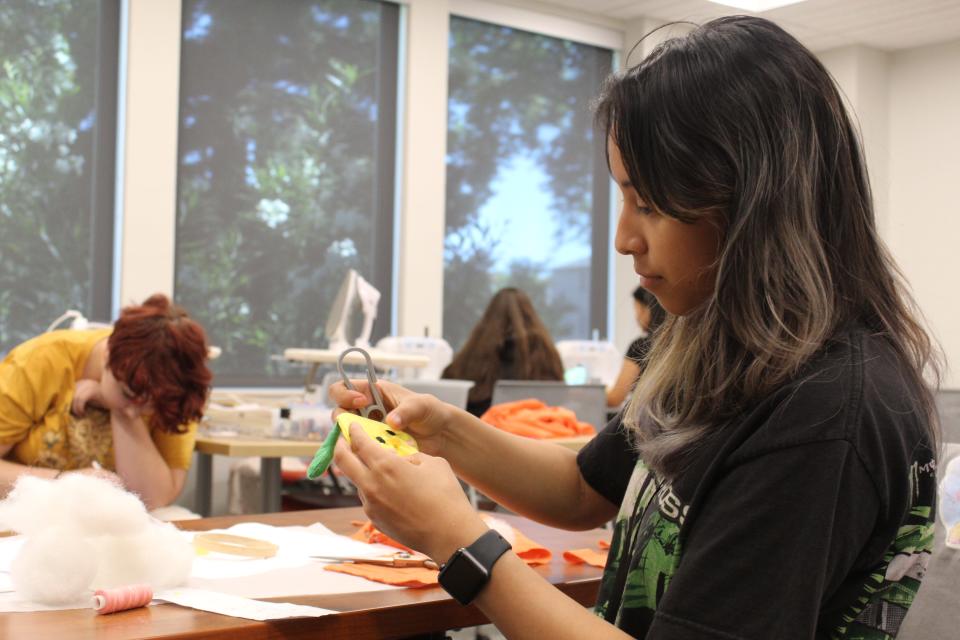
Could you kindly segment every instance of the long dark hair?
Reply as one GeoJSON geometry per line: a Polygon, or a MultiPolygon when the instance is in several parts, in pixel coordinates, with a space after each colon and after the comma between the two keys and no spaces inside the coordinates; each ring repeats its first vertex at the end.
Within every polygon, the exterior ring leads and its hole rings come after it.
{"type": "Polygon", "coordinates": [[[681,469],[687,453],[713,427],[734,416],[791,379],[842,327],[856,322],[886,338],[902,364],[907,385],[926,414],[931,445],[938,446],[939,430],[931,391],[923,379],[926,371],[939,380],[937,356],[902,277],[876,232],[871,191],[857,135],[829,73],[811,52],[777,25],[760,18],[737,16],[717,19],[657,46],[640,64],[608,80],[597,106],[598,124],[619,149],[631,183],[640,198],[664,214],[689,223],[707,216],[720,221],[723,237],[714,292],[701,307],[682,317],[670,316],[655,340],[646,368],[635,389],[625,416],[647,464],[669,476],[681,469]]]}
{"type": "Polygon", "coordinates": [[[530,298],[520,289],[509,287],[497,292],[490,301],[481,319],[473,329],[467,341],[443,373],[444,378],[472,380],[476,383],[469,393],[469,402],[479,402],[491,399],[494,383],[499,379],[542,380],[563,380],[563,365],[549,332],[535,310],[530,298]]]}
{"type": "Polygon", "coordinates": [[[647,307],[650,312],[650,318],[649,325],[645,328],[647,333],[652,336],[666,318],[666,312],[657,299],[651,292],[642,287],[638,286],[634,290],[632,295],[635,301],[647,307]]]}

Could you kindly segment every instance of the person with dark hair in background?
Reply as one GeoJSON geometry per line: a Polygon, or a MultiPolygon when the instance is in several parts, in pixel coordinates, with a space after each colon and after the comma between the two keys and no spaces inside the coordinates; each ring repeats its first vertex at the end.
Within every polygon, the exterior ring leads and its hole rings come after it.
{"type": "Polygon", "coordinates": [[[530,298],[524,292],[512,287],[500,289],[493,297],[465,343],[442,373],[442,378],[468,380],[476,382],[469,392],[467,412],[479,417],[490,407],[495,382],[500,379],[562,381],[564,372],[562,362],[548,330],[537,313],[530,298]]]}
{"type": "Polygon", "coordinates": [[[642,287],[637,286],[633,292],[634,308],[637,324],[644,331],[644,335],[634,340],[629,346],[619,373],[614,383],[606,392],[607,407],[618,407],[624,402],[642,370],[655,331],[665,319],[666,313],[657,301],[655,296],[642,287]]]}
{"type": "Polygon", "coordinates": [[[213,376],[207,366],[208,349],[204,329],[164,295],[156,294],[140,305],[125,307],[112,328],[50,331],[16,346],[0,364],[0,489],[5,494],[22,474],[54,479],[66,471],[87,473],[119,481],[125,488],[138,494],[149,509],[170,505],[182,491],[192,456],[197,425],[202,413],[213,376]]]}
{"type": "MultiPolygon", "coordinates": [[[[509,638],[695,640],[894,639],[920,586],[933,545],[939,428],[932,389],[940,369],[937,353],[897,267],[878,236],[867,172],[856,131],[836,85],[820,61],[784,29],[760,17],[721,17],[659,45],[641,63],[606,82],[596,112],[606,138],[609,168],[622,196],[614,247],[632,258],[641,286],[653,293],[669,315],[658,331],[626,410],[576,454],[558,446],[501,432],[448,404],[381,382],[388,423],[416,437],[421,452],[403,459],[385,450],[353,424],[351,446],[341,439],[335,461],[360,489],[366,513],[379,530],[444,565],[439,582],[462,603],[473,603],[509,638]],[[530,569],[468,504],[454,474],[514,512],[557,527],[585,530],[615,519],[611,545],[593,616],[530,569]]],[[[330,394],[343,411],[370,404],[369,387],[360,381],[356,392],[334,384],[330,394]]]]}

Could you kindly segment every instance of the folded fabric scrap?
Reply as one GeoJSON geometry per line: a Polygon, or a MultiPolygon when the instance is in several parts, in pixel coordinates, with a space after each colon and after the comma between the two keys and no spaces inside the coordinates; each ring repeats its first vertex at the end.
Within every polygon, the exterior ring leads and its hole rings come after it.
{"type": "MultiPolygon", "coordinates": [[[[354,564],[327,564],[325,570],[343,573],[390,585],[417,588],[429,587],[438,584],[438,570],[419,567],[394,567],[358,563],[354,564]]],[[[549,563],[552,557],[550,550],[534,541],[501,519],[485,514],[480,514],[484,521],[511,542],[514,553],[529,565],[535,566],[549,563]]],[[[354,521],[353,525],[361,527],[352,537],[361,541],[384,544],[414,553],[412,550],[379,531],[371,522],[354,521]]]]}
{"type": "Polygon", "coordinates": [[[481,416],[481,420],[495,427],[514,434],[537,439],[545,439],[595,434],[596,430],[593,425],[578,420],[574,412],[566,408],[549,406],[541,401],[533,399],[527,399],[493,405],[481,416]]]}
{"type": "Polygon", "coordinates": [[[601,568],[605,568],[610,544],[607,540],[600,540],[597,545],[601,551],[588,548],[563,551],[563,557],[566,562],[573,564],[586,564],[601,568]]]}

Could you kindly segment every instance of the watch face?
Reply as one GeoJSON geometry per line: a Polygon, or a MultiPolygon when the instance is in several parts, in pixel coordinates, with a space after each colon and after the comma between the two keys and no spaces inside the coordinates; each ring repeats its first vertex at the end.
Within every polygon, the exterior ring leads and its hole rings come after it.
{"type": "Polygon", "coordinates": [[[464,549],[460,556],[459,562],[464,564],[464,570],[477,577],[484,582],[489,578],[489,573],[486,567],[472,555],[464,549]]]}
{"type": "Polygon", "coordinates": [[[485,566],[462,547],[453,556],[448,563],[444,566],[439,575],[439,582],[447,592],[462,604],[467,604],[473,600],[489,579],[489,572],[485,566]]]}

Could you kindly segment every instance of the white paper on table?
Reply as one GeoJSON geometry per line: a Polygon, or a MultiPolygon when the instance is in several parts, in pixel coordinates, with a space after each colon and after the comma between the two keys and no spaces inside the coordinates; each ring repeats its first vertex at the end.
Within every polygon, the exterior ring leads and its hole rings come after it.
{"type": "Polygon", "coordinates": [[[318,617],[338,613],[334,611],[311,606],[282,603],[266,602],[209,591],[187,588],[181,588],[162,591],[155,594],[155,599],[161,600],[187,607],[229,616],[261,621],[297,617],[318,617]]]}
{"type": "MultiPolygon", "coordinates": [[[[359,557],[373,557],[392,554],[397,550],[385,545],[372,545],[335,534],[322,525],[278,527],[259,523],[240,523],[229,528],[213,531],[254,538],[278,545],[278,553],[270,558],[251,558],[213,552],[195,557],[191,574],[193,578],[208,580],[243,577],[278,570],[319,564],[311,555],[359,557]]],[[[198,532],[184,532],[192,539],[198,532]]]]}

